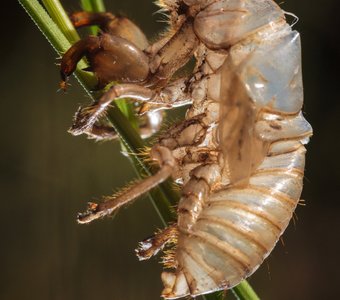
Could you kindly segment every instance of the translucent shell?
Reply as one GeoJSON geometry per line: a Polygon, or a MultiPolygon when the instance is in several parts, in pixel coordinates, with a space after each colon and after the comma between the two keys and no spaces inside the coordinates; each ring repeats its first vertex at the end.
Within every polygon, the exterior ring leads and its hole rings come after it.
{"type": "MultiPolygon", "coordinates": [[[[175,273],[163,272],[162,277],[165,286],[163,297],[173,299],[188,295],[195,296],[233,287],[252,274],[269,254],[288,225],[300,197],[302,189],[305,159],[305,149],[303,145],[312,133],[312,128],[302,115],[303,94],[301,64],[301,48],[299,34],[283,21],[283,13],[273,1],[253,1],[221,0],[214,3],[198,14],[194,24],[195,31],[203,43],[212,48],[230,47],[224,63],[219,72],[215,72],[215,82],[220,84],[220,102],[218,132],[219,136],[219,150],[223,153],[222,181],[228,183],[212,190],[194,224],[189,229],[180,227],[176,255],[178,266],[175,273]]],[[[207,95],[215,94],[217,90],[209,91],[213,85],[209,83],[207,95]]]]}

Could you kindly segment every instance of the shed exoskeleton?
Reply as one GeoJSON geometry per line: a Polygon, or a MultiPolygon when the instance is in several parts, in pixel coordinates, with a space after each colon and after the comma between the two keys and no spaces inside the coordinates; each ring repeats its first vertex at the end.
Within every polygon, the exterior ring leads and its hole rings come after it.
{"type": "Polygon", "coordinates": [[[98,24],[102,30],[99,36],[90,36],[74,44],[62,57],[61,72],[64,83],[74,70],[78,61],[85,55],[101,87],[112,81],[118,81],[96,102],[78,110],[71,130],[73,134],[87,134],[105,138],[114,135],[111,129],[99,127],[98,121],[105,113],[111,102],[121,98],[129,98],[145,103],[142,110],[149,115],[150,133],[158,129],[160,121],[158,110],[190,104],[185,119],[162,133],[150,152],[151,158],[158,161],[160,168],[156,174],[139,182],[118,196],[105,197],[106,201],[98,204],[91,203],[87,211],[78,217],[78,223],[86,223],[111,213],[171,176],[182,186],[181,198],[177,207],[178,217],[177,223],[173,224],[141,243],[136,252],[140,260],[148,259],[169,244],[173,245],[173,253],[164,259],[167,266],[174,270],[161,273],[164,286],[162,297],[169,299],[199,295],[230,288],[252,274],[269,254],[288,224],[300,197],[304,171],[305,145],[312,134],[312,128],[302,115],[303,93],[299,34],[287,24],[284,13],[273,0],[163,0],[158,3],[169,15],[169,31],[151,46],[137,26],[127,19],[107,13],[91,13],[81,12],[73,14],[72,19],[76,27],[98,24]],[[186,64],[193,56],[197,61],[191,76],[173,79],[174,73],[186,64]]]}

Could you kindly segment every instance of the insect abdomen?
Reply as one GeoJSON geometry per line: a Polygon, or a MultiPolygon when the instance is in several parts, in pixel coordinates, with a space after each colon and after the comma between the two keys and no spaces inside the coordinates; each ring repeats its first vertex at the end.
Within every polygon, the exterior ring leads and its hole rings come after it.
{"type": "MultiPolygon", "coordinates": [[[[189,232],[182,232],[179,237],[177,252],[177,259],[181,270],[176,277],[176,282],[172,287],[173,297],[169,295],[165,298],[174,298],[176,291],[189,291],[192,296],[199,295],[205,292],[229,288],[234,286],[254,272],[274,247],[279,238],[289,223],[301,193],[304,167],[305,147],[298,141],[294,142],[281,141],[276,143],[272,149],[271,156],[267,156],[255,173],[250,177],[249,184],[246,188],[229,187],[211,194],[198,220],[189,232]],[[180,277],[185,277],[188,287],[184,288],[185,283],[180,277]]],[[[163,279],[167,277],[164,273],[163,279]]]]}

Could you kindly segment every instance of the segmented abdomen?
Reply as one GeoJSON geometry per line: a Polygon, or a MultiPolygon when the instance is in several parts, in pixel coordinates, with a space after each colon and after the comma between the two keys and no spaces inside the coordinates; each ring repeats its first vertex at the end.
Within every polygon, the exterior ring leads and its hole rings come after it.
{"type": "MultiPolygon", "coordinates": [[[[300,35],[284,23],[271,24],[240,44],[232,47],[222,69],[222,80],[228,87],[222,86],[221,99],[233,99],[240,104],[233,107],[237,112],[251,100],[259,112],[252,126],[238,125],[241,130],[254,136],[269,147],[260,165],[252,170],[247,184],[241,187],[232,183],[219,190],[212,190],[208,198],[204,201],[201,212],[190,229],[180,227],[176,255],[178,265],[175,273],[163,272],[162,277],[165,286],[163,297],[173,299],[189,295],[194,296],[233,287],[254,272],[269,254],[288,225],[300,197],[302,189],[305,159],[305,145],[312,133],[312,129],[301,113],[303,98],[300,56],[300,35]],[[223,96],[223,87],[227,93],[223,96]]],[[[225,106],[226,113],[219,120],[223,123],[230,107],[225,106]]],[[[220,138],[220,150],[225,145],[220,138]]],[[[233,132],[228,126],[226,132],[233,132]]],[[[239,144],[245,143],[241,138],[239,144]]],[[[229,158],[227,153],[223,158],[229,158]]],[[[219,126],[220,131],[223,124],[219,126]]]]}
{"type": "Polygon", "coordinates": [[[262,164],[251,177],[248,188],[228,188],[212,194],[207,202],[203,211],[190,233],[182,233],[179,238],[179,242],[177,250],[177,258],[180,265],[190,287],[191,295],[200,294],[205,291],[232,287],[254,272],[273,248],[288,224],[299,199],[302,189],[305,149],[301,142],[291,143],[296,149],[289,148],[283,149],[288,143],[284,141],[275,144],[276,152],[271,152],[271,156],[266,157],[262,164]]]}

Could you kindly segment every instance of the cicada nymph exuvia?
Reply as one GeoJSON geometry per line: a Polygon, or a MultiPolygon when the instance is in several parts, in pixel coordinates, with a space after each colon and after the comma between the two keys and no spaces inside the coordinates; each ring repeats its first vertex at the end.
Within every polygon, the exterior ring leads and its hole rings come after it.
{"type": "Polygon", "coordinates": [[[305,146],[312,133],[312,128],[302,115],[303,93],[301,67],[300,36],[286,21],[284,12],[273,0],[162,0],[157,4],[169,15],[169,30],[151,45],[137,26],[126,18],[106,13],[77,12],[71,16],[76,27],[94,25],[100,25],[100,35],[85,38],[73,45],[62,58],[61,71],[64,83],[82,57],[86,56],[101,87],[113,81],[117,82],[95,103],[79,109],[71,130],[73,134],[86,134],[104,139],[114,136],[114,131],[100,125],[100,121],[112,101],[121,98],[129,98],[143,103],[142,108],[147,117],[145,135],[158,129],[161,120],[159,110],[190,104],[184,120],[162,133],[150,151],[151,158],[159,162],[160,169],[156,174],[141,181],[117,196],[107,197],[102,203],[90,205],[86,212],[78,216],[79,223],[86,223],[110,213],[170,177],[182,186],[181,197],[177,207],[178,221],[141,243],[136,252],[141,260],[150,258],[170,243],[173,247],[172,254],[165,258],[166,266],[173,269],[162,273],[162,279],[165,286],[161,296],[168,299],[199,295],[233,287],[252,274],[269,254],[288,224],[301,195],[304,170],[305,146]],[[172,75],[186,64],[193,56],[197,60],[192,75],[181,77],[172,75]]]}

